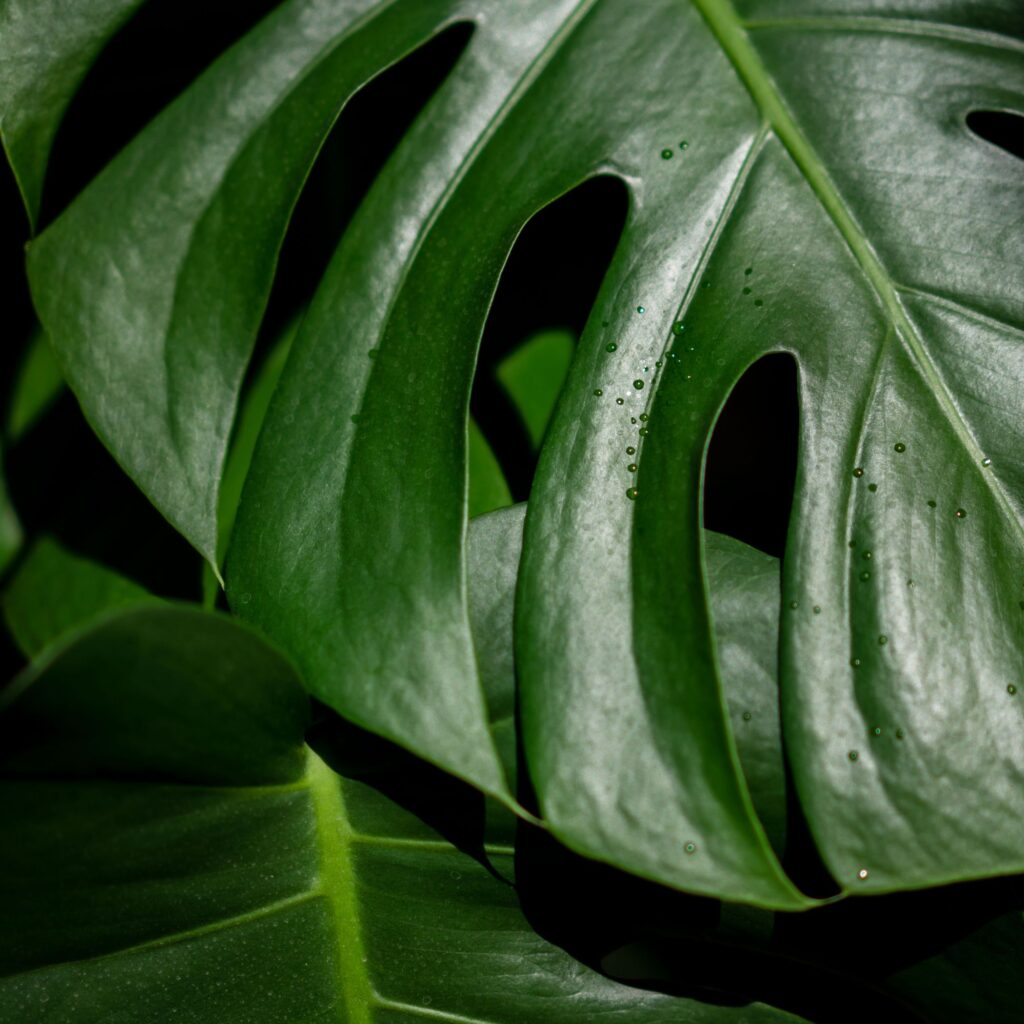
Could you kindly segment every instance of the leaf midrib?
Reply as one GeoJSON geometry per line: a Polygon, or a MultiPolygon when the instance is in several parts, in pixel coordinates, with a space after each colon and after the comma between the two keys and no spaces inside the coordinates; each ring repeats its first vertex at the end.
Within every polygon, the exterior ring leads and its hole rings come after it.
{"type": "MultiPolygon", "coordinates": [[[[818,155],[799,127],[750,40],[744,25],[729,0],[692,0],[765,119],[785,147],[853,254],[888,315],[896,334],[903,342],[926,385],[969,456],[971,464],[1024,547],[1024,527],[993,473],[984,471],[981,464],[985,456],[952,399],[917,329],[908,316],[898,296],[902,289],[895,283],[854,218],[818,155]]],[[[901,31],[908,32],[907,24],[900,22],[901,31]]]]}

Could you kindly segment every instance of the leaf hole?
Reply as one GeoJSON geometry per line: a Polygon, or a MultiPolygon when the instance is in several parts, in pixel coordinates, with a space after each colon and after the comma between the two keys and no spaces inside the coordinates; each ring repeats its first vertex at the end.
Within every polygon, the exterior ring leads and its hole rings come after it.
{"type": "Polygon", "coordinates": [[[324,142],[296,203],[278,260],[278,266],[263,323],[263,334],[275,338],[287,322],[311,299],[343,234],[398,143],[458,62],[471,38],[473,27],[468,21],[451,25],[370,80],[349,99],[324,142]]]}
{"type": "Polygon", "coordinates": [[[230,16],[211,9],[210,0],[148,0],[108,43],[86,75],[65,114],[54,141],[44,186],[40,224],[49,223],[130,140],[219,56],[242,37],[279,4],[279,0],[257,0],[231,5],[230,16]]]}
{"type": "Polygon", "coordinates": [[[783,556],[795,483],[799,426],[797,370],[793,357],[775,352],[759,359],[748,368],[734,386],[716,422],[707,453],[704,477],[703,507],[704,527],[733,537],[774,556],[783,556]]]}
{"type": "Polygon", "coordinates": [[[601,174],[577,186],[539,210],[524,226],[505,264],[485,326],[470,405],[471,413],[489,442],[505,474],[514,501],[528,499],[538,455],[539,444],[567,374],[571,352],[584,327],[623,230],[629,206],[627,187],[616,177],[601,174]]]}
{"type": "Polygon", "coordinates": [[[1018,158],[1024,160],[1024,116],[1016,112],[1005,110],[975,110],[968,113],[966,120],[967,127],[976,136],[1018,158]]]}

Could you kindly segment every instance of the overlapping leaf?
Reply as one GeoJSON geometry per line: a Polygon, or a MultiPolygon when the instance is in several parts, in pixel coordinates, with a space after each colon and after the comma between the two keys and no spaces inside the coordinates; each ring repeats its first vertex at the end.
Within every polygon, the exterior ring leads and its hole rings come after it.
{"type": "MultiPolygon", "coordinates": [[[[195,610],[168,607],[129,611],[49,652],[14,687],[0,715],[0,797],[5,825],[0,843],[0,883],[5,911],[0,929],[0,1017],[27,1022],[178,1019],[200,1022],[327,1020],[364,1024],[416,1017],[455,1022],[565,1022],[790,1021],[796,1018],[762,1005],[723,1007],[628,988],[583,968],[533,933],[518,910],[514,891],[416,817],[368,785],[338,776],[303,743],[307,701],[290,665],[246,629],[195,610]]],[[[510,849],[489,849],[490,856],[510,860],[510,849]]]]}

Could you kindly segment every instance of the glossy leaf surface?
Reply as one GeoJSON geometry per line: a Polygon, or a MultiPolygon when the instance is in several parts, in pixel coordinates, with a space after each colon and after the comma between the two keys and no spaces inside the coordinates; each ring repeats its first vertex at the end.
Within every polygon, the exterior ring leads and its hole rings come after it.
{"type": "MultiPolygon", "coordinates": [[[[0,884],[5,910],[0,928],[0,1016],[25,1022],[178,1019],[196,1022],[342,1021],[360,1024],[408,1019],[517,1024],[532,1022],[783,1022],[796,1018],[761,1005],[722,1007],[632,989],[594,974],[536,936],[521,917],[513,890],[419,819],[368,785],[337,776],[302,742],[307,703],[291,667],[248,630],[191,609],[167,608],[128,612],[56,651],[19,681],[0,717],[0,798],[5,826],[0,843],[0,884]]],[[[510,849],[491,849],[491,857],[511,858],[510,849]]]]}

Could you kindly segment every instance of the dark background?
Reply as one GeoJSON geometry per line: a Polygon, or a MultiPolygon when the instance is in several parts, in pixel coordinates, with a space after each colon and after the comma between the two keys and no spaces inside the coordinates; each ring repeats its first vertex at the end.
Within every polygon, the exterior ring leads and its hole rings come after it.
{"type": "MultiPolygon", "coordinates": [[[[548,838],[530,830],[522,833],[518,883],[527,914],[540,932],[590,964],[647,985],[724,1004],[760,998],[820,1021],[915,1020],[882,989],[886,974],[929,955],[1024,898],[1017,879],[954,886],[932,892],[854,900],[806,915],[724,914],[716,901],[685,896],[572,856],[548,838]]],[[[66,393],[22,441],[6,454],[7,485],[28,534],[51,533],[72,550],[111,565],[159,594],[196,601],[200,595],[200,560],[124,475],[85,424],[72,396],[66,393]]],[[[588,182],[540,213],[526,226],[507,264],[484,336],[471,409],[503,465],[516,501],[528,498],[535,462],[523,425],[494,378],[494,366],[511,348],[537,329],[564,326],[580,334],[627,215],[625,188],[609,178],[588,182]]],[[[217,56],[276,4],[268,0],[235,3],[187,0],[151,0],[99,58],[69,110],[54,146],[44,197],[42,226],[51,221],[103,165],[217,56]]],[[[342,231],[391,150],[463,50],[469,31],[457,26],[367,84],[345,110],[316,164],[289,230],[255,362],[280,327],[309,299],[342,231]]],[[[791,359],[763,358],[739,382],[716,428],[707,461],[705,524],[782,557],[792,498],[798,431],[796,380],[791,359]]],[[[471,851],[478,849],[482,798],[431,769],[402,770],[409,757],[323,713],[321,727],[349,750],[362,750],[373,777],[471,851]]],[[[22,264],[27,225],[12,176],[5,164],[0,174],[6,339],[0,358],[7,388],[34,322],[22,264]]],[[[806,890],[824,895],[831,885],[816,857],[798,806],[793,803],[785,865],[806,890]]],[[[977,133],[1021,156],[1019,118],[992,112],[972,115],[968,123],[977,133]]],[[[0,649],[6,679],[22,662],[5,634],[0,649]]]]}

